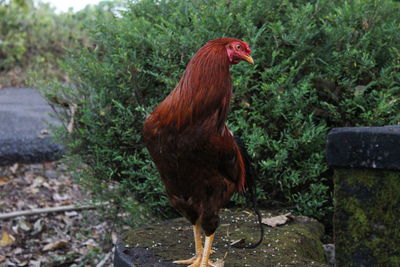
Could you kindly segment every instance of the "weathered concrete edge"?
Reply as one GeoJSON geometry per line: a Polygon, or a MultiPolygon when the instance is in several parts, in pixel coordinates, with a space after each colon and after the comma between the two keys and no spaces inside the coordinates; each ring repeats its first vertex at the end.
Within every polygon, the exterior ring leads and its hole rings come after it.
{"type": "Polygon", "coordinates": [[[130,256],[124,253],[125,248],[121,241],[119,240],[115,246],[114,257],[113,267],[136,267],[136,265],[134,265],[130,256]]]}
{"type": "Polygon", "coordinates": [[[396,126],[370,127],[351,127],[335,128],[328,132],[326,150],[327,162],[329,166],[336,167],[354,167],[380,169],[400,169],[400,125],[396,126]]]}
{"type": "Polygon", "coordinates": [[[57,160],[61,158],[65,151],[64,146],[58,144],[53,141],[51,136],[40,137],[28,136],[17,136],[0,139],[0,166],[4,166],[11,165],[15,163],[26,163],[24,164],[38,163],[57,160]]]}

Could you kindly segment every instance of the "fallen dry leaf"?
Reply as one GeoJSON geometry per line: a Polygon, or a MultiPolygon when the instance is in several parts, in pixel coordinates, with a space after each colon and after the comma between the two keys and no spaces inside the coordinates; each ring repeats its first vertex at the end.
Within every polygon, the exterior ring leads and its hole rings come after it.
{"type": "Polygon", "coordinates": [[[17,248],[13,251],[13,255],[17,255],[23,253],[23,249],[21,248],[17,248]]]}
{"type": "Polygon", "coordinates": [[[32,267],[40,267],[41,265],[41,261],[40,260],[36,261],[35,260],[31,260],[30,262],[29,260],[29,266],[32,267]]]}
{"type": "Polygon", "coordinates": [[[42,186],[45,181],[44,177],[40,176],[37,176],[34,180],[31,186],[29,187],[34,188],[36,188],[42,186]]]}
{"type": "Polygon", "coordinates": [[[279,225],[284,225],[289,219],[289,215],[290,217],[291,213],[287,213],[287,214],[275,216],[274,217],[264,218],[262,219],[262,223],[272,227],[275,227],[279,225]]]}
{"type": "MultiPolygon", "coordinates": [[[[27,266],[28,262],[25,260],[21,261],[17,258],[14,257],[14,258],[11,259],[18,265],[16,266],[27,266]]],[[[14,264],[13,266],[15,266],[14,264]]]]}
{"type": "MultiPolygon", "coordinates": [[[[96,249],[102,244],[108,243],[108,232],[111,227],[111,222],[106,222],[99,220],[96,211],[90,211],[90,219],[85,220],[81,212],[70,211],[59,213],[50,213],[45,216],[36,215],[31,217],[21,217],[14,219],[0,221],[0,240],[2,240],[2,233],[6,230],[9,242],[13,240],[9,235],[13,236],[16,240],[11,244],[0,248],[0,267],[12,267],[27,266],[31,267],[56,266],[68,266],[73,264],[72,260],[77,263],[82,263],[86,266],[96,266],[101,258],[104,266],[112,266],[111,258],[104,257],[107,253],[96,249]],[[45,246],[58,240],[65,240],[68,245],[49,251],[41,251],[45,246]],[[96,251],[96,257],[87,257],[88,253],[94,253],[93,247],[96,251]],[[85,246],[81,244],[92,238],[85,246]]],[[[59,169],[59,163],[50,163],[45,167],[41,164],[20,164],[13,167],[15,174],[11,171],[9,166],[0,167],[0,190],[2,194],[0,198],[0,207],[3,207],[3,213],[21,210],[27,210],[34,207],[39,208],[58,206],[64,203],[80,203],[89,196],[79,186],[73,183],[66,165],[59,169]],[[53,197],[54,193],[59,193],[55,198],[69,198],[65,200],[58,201],[56,206],[53,197]]]]}
{"type": "Polygon", "coordinates": [[[58,188],[56,186],[52,185],[51,186],[48,182],[44,182],[43,185],[45,187],[50,190],[55,190],[58,188]]]}
{"type": "Polygon", "coordinates": [[[20,220],[18,223],[18,227],[24,231],[26,231],[24,232],[30,231],[32,226],[27,222],[23,220],[20,220]]]}
{"type": "Polygon", "coordinates": [[[82,244],[85,245],[89,248],[93,248],[98,246],[98,245],[93,239],[89,239],[82,244]]]}
{"type": "Polygon", "coordinates": [[[2,266],[13,267],[18,266],[12,262],[11,261],[7,259],[2,265],[2,266]]]}
{"type": "Polygon", "coordinates": [[[56,201],[63,201],[69,199],[69,196],[65,194],[66,195],[60,195],[59,193],[55,193],[54,195],[53,193],[53,199],[56,201]]]}
{"type": "Polygon", "coordinates": [[[31,235],[35,235],[39,233],[43,230],[42,219],[38,219],[34,224],[33,229],[34,230],[31,234],[31,235]]]}
{"type": "Polygon", "coordinates": [[[45,162],[43,163],[42,164],[42,165],[45,170],[49,170],[53,168],[53,166],[54,168],[56,164],[53,163],[55,162],[45,162]]]}
{"type": "Polygon", "coordinates": [[[74,221],[75,220],[68,218],[70,217],[65,216],[61,216],[61,218],[65,224],[66,226],[70,226],[73,225],[74,221]]]}
{"type": "Polygon", "coordinates": [[[64,206],[75,204],[71,201],[69,200],[65,200],[60,203],[60,204],[64,206]]]}
{"type": "Polygon", "coordinates": [[[0,177],[0,186],[6,185],[8,183],[9,179],[8,177],[0,177]]]}
{"type": "Polygon", "coordinates": [[[9,245],[13,243],[14,243],[15,239],[13,236],[4,231],[2,233],[2,237],[0,241],[0,247],[8,246],[9,245]]]}
{"type": "Polygon", "coordinates": [[[10,167],[11,172],[14,174],[15,174],[19,166],[19,165],[20,164],[16,163],[10,167]]]}
{"type": "Polygon", "coordinates": [[[42,248],[42,251],[48,251],[57,249],[66,247],[68,243],[66,243],[68,242],[64,240],[61,240],[51,243],[48,244],[42,248]]]}
{"type": "Polygon", "coordinates": [[[19,226],[17,225],[15,225],[11,227],[14,233],[18,234],[18,232],[19,226]]]}

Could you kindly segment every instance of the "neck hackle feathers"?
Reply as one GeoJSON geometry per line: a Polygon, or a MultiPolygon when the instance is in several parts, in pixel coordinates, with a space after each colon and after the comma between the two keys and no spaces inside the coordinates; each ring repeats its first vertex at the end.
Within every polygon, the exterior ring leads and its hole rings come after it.
{"type": "Polygon", "coordinates": [[[164,123],[170,125],[174,125],[178,131],[194,123],[205,123],[207,120],[207,127],[222,131],[226,120],[232,93],[229,67],[232,63],[229,59],[227,52],[227,45],[236,42],[240,42],[250,51],[246,43],[234,38],[221,38],[208,42],[197,52],[189,63],[179,83],[166,99],[158,108],[162,112],[167,115],[164,119],[164,123]]]}

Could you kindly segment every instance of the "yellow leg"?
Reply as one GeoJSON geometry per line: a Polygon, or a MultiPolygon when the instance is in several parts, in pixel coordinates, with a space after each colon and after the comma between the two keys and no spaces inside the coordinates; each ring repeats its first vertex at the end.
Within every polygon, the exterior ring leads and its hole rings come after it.
{"type": "Polygon", "coordinates": [[[197,222],[193,227],[195,242],[196,256],[201,257],[202,253],[203,253],[203,249],[201,235],[201,227],[199,222],[197,222]]]}
{"type": "Polygon", "coordinates": [[[201,236],[201,227],[199,222],[197,222],[193,227],[194,236],[195,240],[195,248],[196,256],[186,260],[178,260],[173,262],[173,263],[178,264],[191,264],[192,267],[199,266],[201,259],[203,250],[201,236]]]}
{"type": "Polygon", "coordinates": [[[214,235],[216,234],[213,234],[209,236],[206,236],[204,248],[201,262],[200,267],[210,267],[216,266],[211,262],[209,260],[209,255],[211,254],[212,248],[212,244],[214,239],[214,235]]]}

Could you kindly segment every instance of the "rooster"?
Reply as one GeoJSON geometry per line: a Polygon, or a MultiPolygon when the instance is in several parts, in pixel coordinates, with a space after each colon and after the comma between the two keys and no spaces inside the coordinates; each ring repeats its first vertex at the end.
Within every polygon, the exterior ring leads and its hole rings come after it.
{"type": "Polygon", "coordinates": [[[195,244],[195,256],[187,260],[173,261],[177,264],[188,264],[192,267],[199,267],[215,266],[209,259],[215,232],[219,224],[219,211],[230,199],[234,192],[244,192],[246,180],[246,160],[241,149],[226,124],[232,93],[232,83],[229,67],[243,60],[254,65],[249,46],[246,42],[233,38],[221,38],[207,42],[194,56],[190,61],[181,79],[173,91],[154,110],[146,119],[143,132],[145,143],[164,183],[171,205],[193,224],[195,244]],[[202,241],[202,229],[205,235],[205,243],[203,248],[202,241]]]}

